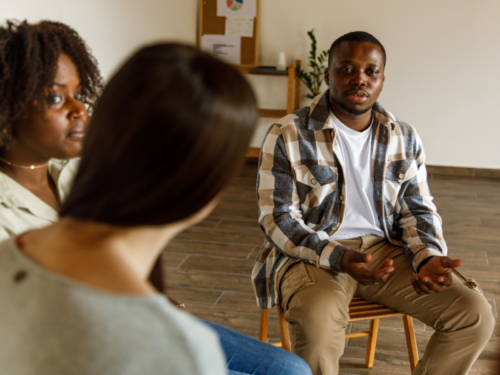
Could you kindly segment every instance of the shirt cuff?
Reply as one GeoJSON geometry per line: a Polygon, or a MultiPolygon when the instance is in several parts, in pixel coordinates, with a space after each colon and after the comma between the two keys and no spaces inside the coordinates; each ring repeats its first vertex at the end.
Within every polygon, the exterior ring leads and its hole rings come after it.
{"type": "Polygon", "coordinates": [[[419,266],[421,262],[430,257],[437,256],[443,256],[442,252],[438,250],[430,248],[424,248],[416,254],[413,260],[413,264],[414,272],[417,273],[418,266],[419,266]]]}
{"type": "Polygon", "coordinates": [[[341,261],[344,254],[349,248],[341,245],[335,242],[330,242],[323,250],[319,258],[318,264],[319,268],[328,269],[340,273],[344,273],[341,266],[341,261]]]}

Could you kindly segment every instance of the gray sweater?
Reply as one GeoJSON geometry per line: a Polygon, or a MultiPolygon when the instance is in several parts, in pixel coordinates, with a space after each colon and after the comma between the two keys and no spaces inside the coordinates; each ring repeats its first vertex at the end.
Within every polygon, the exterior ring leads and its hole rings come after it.
{"type": "Polygon", "coordinates": [[[19,375],[44,374],[59,375],[103,375],[112,374],[129,375],[166,374],[199,375],[226,374],[224,358],[217,335],[200,322],[175,308],[162,295],[132,296],[114,294],[89,287],[40,267],[20,252],[13,239],[0,243],[0,374],[19,375]]]}

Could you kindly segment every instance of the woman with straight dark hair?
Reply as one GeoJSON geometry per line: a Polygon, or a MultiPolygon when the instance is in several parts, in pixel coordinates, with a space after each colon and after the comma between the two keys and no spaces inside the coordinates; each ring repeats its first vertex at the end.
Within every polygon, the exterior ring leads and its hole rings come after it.
{"type": "Polygon", "coordinates": [[[305,362],[291,354],[217,325],[212,325],[221,336],[227,358],[223,356],[218,337],[206,324],[189,316],[168,302],[147,280],[150,269],[163,248],[176,234],[206,217],[217,203],[219,193],[243,161],[257,118],[255,98],[247,82],[235,69],[191,47],[173,44],[160,44],[141,49],[127,61],[109,82],[97,104],[89,128],[79,169],[71,192],[60,210],[60,221],[48,227],[27,232],[0,245],[0,374],[223,374],[228,360],[230,373],[275,374],[311,374],[305,362]]]}

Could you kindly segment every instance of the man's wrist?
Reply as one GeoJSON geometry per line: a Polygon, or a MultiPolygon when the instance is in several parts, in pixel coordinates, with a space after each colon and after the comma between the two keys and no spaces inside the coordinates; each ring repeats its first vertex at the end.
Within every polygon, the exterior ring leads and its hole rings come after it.
{"type": "Polygon", "coordinates": [[[345,253],[349,248],[341,245],[335,242],[331,242],[324,248],[320,256],[319,263],[319,268],[329,269],[336,272],[344,273],[341,265],[342,259],[345,253]]]}
{"type": "Polygon", "coordinates": [[[425,258],[417,267],[417,273],[419,273],[420,269],[434,257],[432,256],[425,258]]]}

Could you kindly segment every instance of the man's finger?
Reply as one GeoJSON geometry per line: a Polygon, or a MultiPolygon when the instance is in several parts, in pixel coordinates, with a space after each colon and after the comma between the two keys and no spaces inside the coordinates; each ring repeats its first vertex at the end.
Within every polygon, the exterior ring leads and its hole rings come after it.
{"type": "Polygon", "coordinates": [[[387,280],[389,276],[389,273],[387,273],[383,275],[380,282],[374,283],[377,285],[381,283],[385,283],[387,280]]]}
{"type": "Polygon", "coordinates": [[[434,294],[435,292],[428,287],[428,283],[427,282],[422,280],[423,279],[420,279],[414,282],[417,284],[423,294],[434,294]]]}
{"type": "Polygon", "coordinates": [[[350,263],[367,263],[371,261],[371,255],[369,254],[364,254],[360,252],[356,251],[351,254],[349,260],[350,263]]]}
{"type": "Polygon", "coordinates": [[[411,281],[413,287],[417,294],[421,295],[424,294],[419,287],[415,279],[412,278],[411,281]]]}
{"type": "Polygon", "coordinates": [[[457,268],[461,266],[462,265],[462,261],[459,259],[452,259],[448,257],[442,257],[441,260],[441,264],[446,268],[457,268]]]}
{"type": "Polygon", "coordinates": [[[379,268],[379,269],[388,268],[386,267],[391,267],[393,264],[393,260],[390,259],[386,259],[379,268]]]}
{"type": "Polygon", "coordinates": [[[445,286],[435,282],[432,279],[428,281],[427,286],[429,289],[436,293],[438,293],[444,289],[445,289],[445,286]]]}
{"type": "Polygon", "coordinates": [[[452,279],[451,275],[443,276],[438,277],[437,282],[445,287],[447,287],[451,285],[452,283],[452,279]]]}
{"type": "Polygon", "coordinates": [[[366,273],[364,279],[365,284],[363,285],[377,285],[386,282],[388,278],[390,273],[394,271],[394,267],[385,267],[387,268],[377,270],[377,271],[367,271],[370,273],[366,273]]]}

